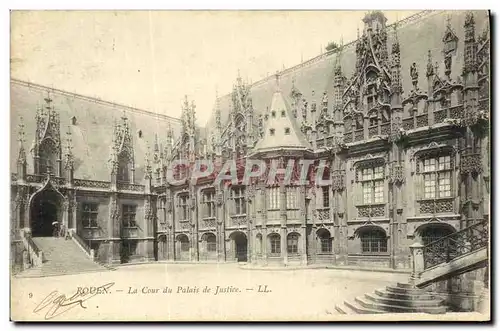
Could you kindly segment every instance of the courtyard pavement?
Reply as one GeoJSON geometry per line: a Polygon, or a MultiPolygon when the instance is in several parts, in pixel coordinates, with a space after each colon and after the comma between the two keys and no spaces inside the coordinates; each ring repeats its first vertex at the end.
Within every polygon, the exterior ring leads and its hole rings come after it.
{"type": "Polygon", "coordinates": [[[94,320],[98,321],[115,320],[220,320],[331,320],[337,318],[335,305],[399,281],[406,282],[408,275],[374,272],[322,269],[274,270],[248,270],[236,264],[141,264],[143,265],[121,266],[113,271],[39,278],[11,278],[11,315],[13,320],[94,320]],[[93,286],[100,293],[96,295],[87,293],[93,286]]]}

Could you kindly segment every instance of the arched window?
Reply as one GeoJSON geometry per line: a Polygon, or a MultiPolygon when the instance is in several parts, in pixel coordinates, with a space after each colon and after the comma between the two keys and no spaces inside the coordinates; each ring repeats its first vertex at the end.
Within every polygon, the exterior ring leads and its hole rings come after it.
{"type": "Polygon", "coordinates": [[[360,232],[359,236],[361,240],[362,253],[383,253],[387,252],[387,238],[385,232],[381,230],[377,229],[369,229],[364,230],[360,232]]]}
{"type": "Polygon", "coordinates": [[[123,152],[119,154],[118,161],[118,167],[117,180],[121,182],[128,182],[130,181],[129,172],[129,159],[127,155],[123,152]]]}
{"type": "Polygon", "coordinates": [[[298,254],[298,248],[299,238],[299,234],[295,233],[290,233],[287,238],[287,250],[288,254],[298,254]]]}
{"type": "Polygon", "coordinates": [[[317,235],[320,246],[320,252],[323,253],[331,253],[332,251],[332,244],[331,235],[329,231],[325,229],[321,229],[317,231],[317,235]]]}
{"type": "Polygon", "coordinates": [[[269,236],[270,248],[270,253],[276,255],[281,254],[281,239],[279,234],[272,234],[269,236]]]}
{"type": "Polygon", "coordinates": [[[180,241],[180,251],[183,252],[189,252],[190,246],[189,240],[187,236],[185,235],[180,235],[178,238],[179,243],[180,241]]]}
{"type": "Polygon", "coordinates": [[[57,151],[55,146],[51,139],[43,141],[39,148],[39,174],[53,173],[57,170],[56,167],[57,151]]]}
{"type": "Polygon", "coordinates": [[[422,244],[427,245],[432,242],[440,239],[449,235],[453,233],[453,232],[450,228],[442,226],[430,226],[423,230],[421,233],[422,244]]]}
{"type": "Polygon", "coordinates": [[[205,238],[207,246],[207,252],[216,252],[216,237],[215,235],[211,233],[207,233],[205,236],[205,238]]]}

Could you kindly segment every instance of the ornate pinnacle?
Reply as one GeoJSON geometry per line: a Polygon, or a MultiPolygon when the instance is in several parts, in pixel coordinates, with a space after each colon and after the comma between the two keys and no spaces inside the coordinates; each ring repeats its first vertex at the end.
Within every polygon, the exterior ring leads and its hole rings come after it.
{"type": "Polygon", "coordinates": [[[24,163],[26,160],[26,155],[24,147],[25,137],[24,126],[23,119],[24,118],[20,117],[19,129],[18,136],[19,147],[18,162],[20,163],[24,163]]]}
{"type": "Polygon", "coordinates": [[[53,101],[50,96],[50,91],[47,91],[47,97],[45,98],[44,99],[47,105],[46,104],[46,109],[50,109],[52,108],[51,105],[52,101],[53,101]]]}
{"type": "Polygon", "coordinates": [[[275,76],[276,88],[276,92],[280,92],[281,91],[280,88],[279,78],[280,79],[279,71],[276,71],[275,76]]]}
{"type": "Polygon", "coordinates": [[[150,149],[149,145],[147,145],[147,149],[145,155],[145,178],[147,179],[151,179],[152,169],[150,162],[150,149]]]}
{"type": "Polygon", "coordinates": [[[20,117],[19,125],[18,140],[20,146],[22,146],[24,144],[25,140],[25,135],[24,128],[25,126],[23,122],[23,117],[20,117]]]}
{"type": "Polygon", "coordinates": [[[73,161],[74,159],[72,153],[72,140],[71,135],[70,126],[68,126],[68,130],[66,133],[66,151],[67,149],[66,158],[66,163],[65,168],[68,169],[72,169],[73,167],[73,161]]]}
{"type": "Polygon", "coordinates": [[[66,133],[66,144],[67,152],[68,154],[72,154],[72,139],[71,135],[70,126],[68,126],[68,131],[66,133]]]}
{"type": "Polygon", "coordinates": [[[400,49],[398,37],[397,30],[397,22],[393,24],[394,34],[394,40],[392,46],[392,54],[398,54],[400,53],[400,49]]]}
{"type": "Polygon", "coordinates": [[[154,152],[156,153],[160,152],[159,151],[158,136],[156,132],[155,134],[154,143],[154,152]]]}

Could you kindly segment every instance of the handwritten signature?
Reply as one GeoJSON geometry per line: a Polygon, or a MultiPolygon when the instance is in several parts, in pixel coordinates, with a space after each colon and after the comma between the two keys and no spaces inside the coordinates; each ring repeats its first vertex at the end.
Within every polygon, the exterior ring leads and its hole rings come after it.
{"type": "Polygon", "coordinates": [[[94,291],[82,291],[79,287],[74,295],[68,298],[64,294],[60,294],[57,290],[53,291],[39,303],[37,307],[33,311],[35,314],[45,310],[45,320],[48,320],[60,315],[76,307],[80,307],[84,309],[88,309],[83,303],[98,294],[109,293],[108,290],[115,284],[114,282],[96,287],[94,291]]]}

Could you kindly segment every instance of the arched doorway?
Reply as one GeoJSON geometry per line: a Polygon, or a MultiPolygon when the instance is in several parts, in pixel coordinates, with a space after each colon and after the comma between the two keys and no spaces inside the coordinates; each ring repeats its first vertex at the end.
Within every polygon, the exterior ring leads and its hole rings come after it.
{"type": "Polygon", "coordinates": [[[233,244],[235,257],[238,262],[246,262],[248,259],[248,254],[247,250],[248,244],[247,236],[242,232],[238,231],[231,234],[230,238],[233,240],[233,244]]]}
{"type": "Polygon", "coordinates": [[[62,209],[60,208],[62,204],[62,196],[57,192],[51,189],[49,189],[36,194],[31,201],[30,218],[30,225],[32,234],[34,237],[49,236],[53,236],[53,223],[58,222],[62,223],[62,209]]]}
{"type": "Polygon", "coordinates": [[[190,259],[190,241],[187,235],[183,234],[179,234],[176,238],[176,260],[187,261],[191,260],[190,259]]]}

